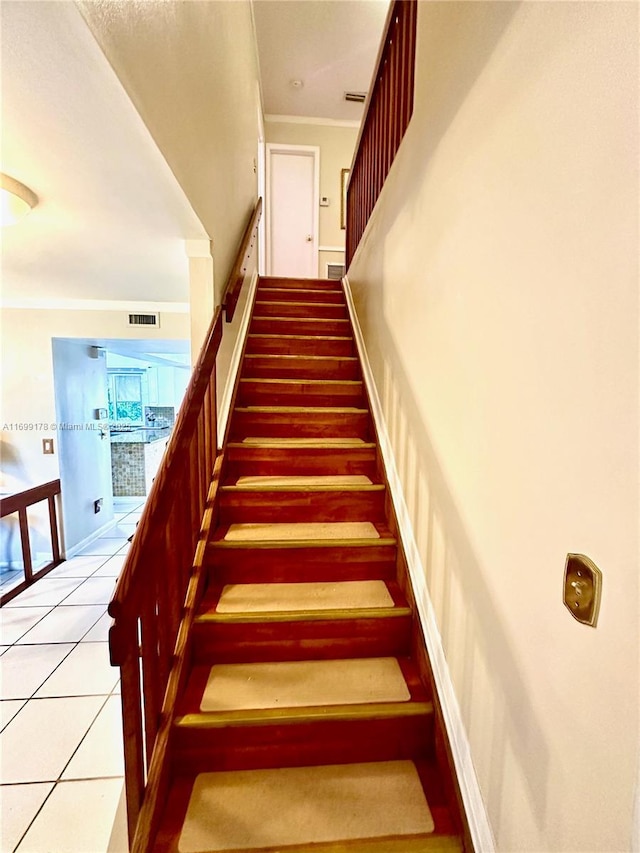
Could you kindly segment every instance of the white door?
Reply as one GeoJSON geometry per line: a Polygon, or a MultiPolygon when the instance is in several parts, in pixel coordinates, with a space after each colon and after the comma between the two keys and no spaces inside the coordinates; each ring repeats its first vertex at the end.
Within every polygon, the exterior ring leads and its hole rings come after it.
{"type": "Polygon", "coordinates": [[[319,148],[312,146],[295,146],[267,144],[267,267],[269,275],[277,276],[318,278],[319,148]]]}

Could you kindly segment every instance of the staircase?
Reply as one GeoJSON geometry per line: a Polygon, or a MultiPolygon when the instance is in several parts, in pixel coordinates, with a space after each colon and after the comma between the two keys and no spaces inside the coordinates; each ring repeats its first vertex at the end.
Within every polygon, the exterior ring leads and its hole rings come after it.
{"type": "Polygon", "coordinates": [[[172,735],[170,793],[153,850],[204,853],[229,850],[334,853],[409,853],[463,850],[459,818],[452,796],[425,655],[420,648],[384,476],[341,283],[328,281],[260,278],[232,415],[219,498],[217,525],[207,548],[208,584],[193,625],[191,664],[185,689],[178,699],[172,735]]]}

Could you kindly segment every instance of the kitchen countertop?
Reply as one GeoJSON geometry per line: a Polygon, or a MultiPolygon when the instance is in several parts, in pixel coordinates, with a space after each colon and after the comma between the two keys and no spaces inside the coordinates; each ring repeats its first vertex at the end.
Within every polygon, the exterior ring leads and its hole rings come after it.
{"type": "Polygon", "coordinates": [[[171,427],[153,429],[140,427],[141,428],[134,428],[128,430],[115,432],[111,432],[109,441],[113,444],[149,444],[169,437],[171,433],[171,427]]]}

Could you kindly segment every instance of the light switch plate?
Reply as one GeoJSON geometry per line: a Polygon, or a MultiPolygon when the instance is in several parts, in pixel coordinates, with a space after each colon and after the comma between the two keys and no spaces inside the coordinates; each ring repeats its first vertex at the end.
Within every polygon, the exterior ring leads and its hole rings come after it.
{"type": "Polygon", "coordinates": [[[43,454],[48,455],[54,454],[54,445],[53,438],[43,438],[42,441],[43,454]]]}

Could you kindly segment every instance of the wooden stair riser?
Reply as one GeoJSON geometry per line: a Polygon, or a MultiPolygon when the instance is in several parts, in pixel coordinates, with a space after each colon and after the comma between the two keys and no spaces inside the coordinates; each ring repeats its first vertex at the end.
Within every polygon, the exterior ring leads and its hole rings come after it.
{"type": "Polygon", "coordinates": [[[308,289],[301,286],[297,288],[285,288],[275,287],[259,284],[257,290],[257,298],[261,301],[288,302],[309,302],[313,303],[345,305],[346,301],[344,295],[341,290],[330,290],[308,289]]]}
{"type": "Polygon", "coordinates": [[[301,356],[276,356],[248,354],[245,358],[243,367],[242,378],[273,378],[306,380],[311,379],[348,380],[361,380],[361,374],[357,360],[353,357],[349,358],[329,358],[301,356]]]}
{"type": "Polygon", "coordinates": [[[302,380],[240,379],[237,402],[238,406],[348,406],[362,409],[365,404],[364,388],[361,382],[334,381],[328,384],[325,380],[312,382],[302,380]]]}
{"type": "Polygon", "coordinates": [[[252,334],[248,336],[246,353],[251,354],[299,355],[343,357],[352,357],[355,353],[355,345],[351,336],[331,336],[319,337],[315,336],[291,334],[284,336],[280,334],[252,334]]]}
{"type": "Polygon", "coordinates": [[[277,447],[265,448],[247,445],[229,445],[227,451],[227,482],[234,482],[239,476],[314,476],[331,475],[335,476],[354,475],[364,475],[370,477],[375,483],[376,473],[375,449],[366,447],[358,448],[305,448],[277,447]]]}
{"type": "Polygon", "coordinates": [[[364,548],[345,548],[340,546],[320,548],[274,548],[261,550],[249,547],[241,549],[227,549],[210,547],[207,554],[210,582],[222,585],[234,583],[261,583],[318,582],[372,580],[394,580],[396,573],[396,547],[391,544],[364,548]]]}
{"type": "Polygon", "coordinates": [[[197,621],[194,626],[194,662],[199,664],[310,660],[369,657],[403,657],[409,651],[411,623],[410,614],[388,618],[325,619],[314,621],[282,622],[277,621],[221,623],[197,621]]]}
{"type": "Polygon", "coordinates": [[[382,521],[384,517],[384,489],[373,487],[338,491],[294,489],[248,489],[223,486],[219,508],[219,523],[224,525],[238,523],[275,523],[375,521],[382,521]]]}
{"type": "Polygon", "coordinates": [[[274,276],[260,276],[259,281],[259,287],[270,288],[303,289],[311,291],[314,290],[336,292],[343,293],[342,287],[341,283],[334,280],[324,279],[305,279],[274,276]]]}
{"type": "Polygon", "coordinates": [[[322,412],[267,412],[243,409],[236,409],[233,416],[230,434],[231,440],[236,441],[250,436],[271,437],[323,438],[328,437],[358,438],[368,441],[370,437],[370,415],[365,411],[334,413],[330,411],[322,412]]]}
{"type": "Polygon", "coordinates": [[[254,315],[262,317],[272,317],[314,319],[329,319],[344,320],[348,319],[348,313],[346,305],[341,304],[304,301],[300,302],[288,301],[262,300],[261,293],[258,293],[254,309],[254,315]]]}
{"type": "Polygon", "coordinates": [[[174,730],[174,767],[176,772],[205,772],[213,770],[237,770],[276,767],[304,766],[422,758],[430,758],[433,750],[433,719],[430,713],[411,716],[399,716],[388,719],[356,719],[347,721],[318,720],[285,724],[255,725],[207,729],[199,727],[190,728],[179,726],[174,730]]]}
{"type": "Polygon", "coordinates": [[[345,320],[278,317],[266,317],[254,314],[249,330],[251,334],[301,335],[322,336],[351,336],[350,322],[345,320]]]}

